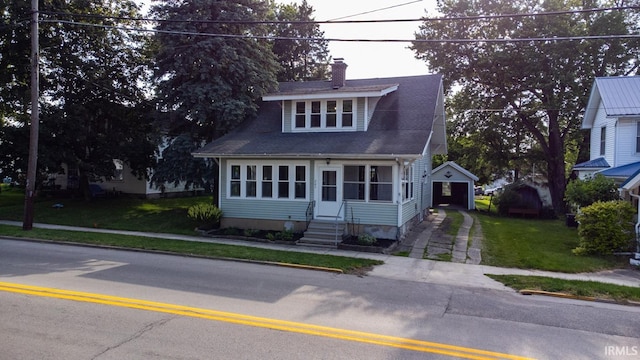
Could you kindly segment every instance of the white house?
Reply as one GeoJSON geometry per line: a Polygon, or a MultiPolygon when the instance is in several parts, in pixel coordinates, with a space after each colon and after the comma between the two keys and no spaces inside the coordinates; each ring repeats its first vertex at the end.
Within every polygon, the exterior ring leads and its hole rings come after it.
{"type": "Polygon", "coordinates": [[[590,161],[574,165],[574,169],[581,179],[599,173],[615,180],[622,188],[627,191],[637,188],[640,183],[630,181],[640,169],[640,75],[631,77],[610,77],[596,78],[592,88],[582,125],[582,129],[590,129],[591,133],[590,154],[590,161]]]}
{"type": "MultiPolygon", "coordinates": [[[[573,168],[581,179],[598,173],[615,180],[619,187],[623,198],[637,202],[640,213],[640,155],[640,76],[630,76],[628,77],[610,77],[596,78],[592,88],[582,125],[582,129],[591,129],[590,160],[580,164],[576,164],[573,168]]],[[[640,264],[640,241],[635,258],[631,261],[640,264]]],[[[640,220],[636,226],[636,234],[640,233],[640,220]]]]}

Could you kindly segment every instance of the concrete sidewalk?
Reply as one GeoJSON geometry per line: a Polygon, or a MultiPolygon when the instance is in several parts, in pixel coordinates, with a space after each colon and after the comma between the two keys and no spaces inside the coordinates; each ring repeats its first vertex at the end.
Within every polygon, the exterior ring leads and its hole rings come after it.
{"type": "MultiPolygon", "coordinates": [[[[384,264],[375,267],[368,275],[373,276],[408,281],[471,287],[478,287],[509,291],[514,291],[489,278],[484,274],[508,275],[506,274],[537,276],[541,276],[565,279],[595,281],[635,287],[640,287],[640,271],[630,270],[613,270],[594,273],[568,274],[543,271],[493,267],[489,266],[428,260],[408,257],[333,249],[304,247],[293,245],[274,244],[230,239],[143,232],[88,228],[43,224],[35,223],[34,228],[117,234],[178,240],[185,241],[193,241],[256,247],[270,249],[363,258],[382,260],[384,264]]],[[[0,220],[1,225],[23,226],[20,222],[4,221],[0,220]]]]}

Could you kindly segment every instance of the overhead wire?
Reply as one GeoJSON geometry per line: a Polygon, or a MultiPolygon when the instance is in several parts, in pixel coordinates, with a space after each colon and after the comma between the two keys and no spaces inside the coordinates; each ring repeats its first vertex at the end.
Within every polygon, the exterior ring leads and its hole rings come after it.
{"type": "MultiPolygon", "coordinates": [[[[190,23],[213,24],[235,24],[256,25],[279,24],[354,24],[377,23],[412,22],[433,22],[450,21],[473,20],[488,20],[506,18],[519,18],[526,17],[566,15],[588,13],[616,11],[631,10],[640,10],[640,6],[619,6],[615,7],[581,9],[532,13],[520,13],[485,15],[471,15],[440,17],[428,17],[404,19],[351,20],[318,20],[296,21],[266,20],[215,20],[199,19],[195,20],[191,19],[163,19],[136,17],[110,16],[106,15],[60,12],[40,11],[40,13],[46,15],[65,16],[85,18],[110,19],[120,20],[164,23],[190,23]]],[[[350,17],[358,15],[351,15],[350,17]]]]}
{"type": "Polygon", "coordinates": [[[388,10],[420,2],[424,1],[422,0],[415,0],[408,2],[394,5],[381,8],[367,11],[351,15],[347,15],[329,20],[328,21],[336,22],[335,21],[344,19],[373,13],[381,11],[388,10]]]}
{"type": "Polygon", "coordinates": [[[236,34],[228,34],[184,31],[166,30],[139,28],[109,25],[62,20],[40,20],[41,23],[56,23],[83,26],[106,28],[127,31],[134,31],[163,34],[229,38],[246,39],[279,40],[316,41],[341,42],[369,42],[392,43],[501,43],[528,42],[578,41],[589,40],[604,40],[623,39],[640,38],[640,34],[597,35],[573,36],[536,37],[516,38],[494,38],[472,39],[367,39],[323,38],[301,37],[286,37],[266,35],[236,34]]]}

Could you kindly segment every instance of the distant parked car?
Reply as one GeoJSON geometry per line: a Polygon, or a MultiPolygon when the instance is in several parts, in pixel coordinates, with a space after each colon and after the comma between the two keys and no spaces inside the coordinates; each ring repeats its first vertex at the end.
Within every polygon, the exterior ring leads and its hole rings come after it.
{"type": "Polygon", "coordinates": [[[483,190],[481,186],[476,186],[474,189],[474,194],[477,195],[483,195],[483,190]]]}
{"type": "Polygon", "coordinates": [[[489,196],[494,195],[498,193],[502,190],[502,187],[497,187],[495,188],[489,188],[484,190],[484,195],[489,196]]]}

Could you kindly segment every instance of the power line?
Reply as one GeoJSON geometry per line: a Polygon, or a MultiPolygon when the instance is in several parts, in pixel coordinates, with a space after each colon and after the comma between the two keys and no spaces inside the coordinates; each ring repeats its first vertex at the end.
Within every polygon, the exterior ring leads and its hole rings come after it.
{"type": "Polygon", "coordinates": [[[136,17],[109,16],[105,15],[40,11],[41,14],[87,18],[106,19],[149,22],[164,23],[187,23],[210,24],[225,24],[229,25],[236,24],[255,25],[278,24],[289,24],[293,25],[300,24],[354,24],[377,23],[414,22],[430,22],[453,21],[480,20],[487,20],[507,18],[516,18],[546,16],[571,15],[588,13],[618,11],[629,10],[640,10],[640,6],[623,6],[619,7],[596,8],[558,11],[532,13],[499,14],[495,15],[480,15],[464,16],[399,19],[365,20],[330,20],[318,21],[314,20],[302,21],[258,20],[213,20],[159,19],[136,17]]]}
{"type": "Polygon", "coordinates": [[[351,15],[344,16],[336,18],[327,21],[333,22],[344,19],[359,16],[373,13],[385,10],[396,8],[415,3],[421,2],[424,0],[414,0],[416,1],[412,1],[400,4],[390,6],[373,10],[363,12],[351,15]]]}
{"type": "Polygon", "coordinates": [[[84,26],[106,28],[128,31],[144,32],[153,33],[175,35],[202,36],[209,37],[245,39],[276,40],[291,40],[317,42],[321,41],[334,42],[406,43],[505,43],[528,42],[545,42],[568,41],[630,39],[640,38],[640,34],[597,35],[575,36],[531,37],[523,38],[508,38],[468,39],[355,39],[333,38],[290,37],[286,37],[263,35],[246,35],[211,33],[180,31],[149,29],[107,25],[61,20],[41,20],[42,23],[57,23],[84,26]]]}

